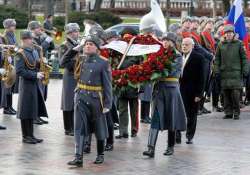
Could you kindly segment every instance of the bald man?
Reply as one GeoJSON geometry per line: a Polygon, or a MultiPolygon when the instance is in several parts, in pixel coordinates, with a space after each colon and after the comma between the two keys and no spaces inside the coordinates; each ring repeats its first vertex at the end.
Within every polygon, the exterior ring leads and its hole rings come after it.
{"type": "Polygon", "coordinates": [[[187,119],[187,128],[186,137],[187,139],[186,144],[190,144],[194,143],[192,141],[196,130],[197,116],[199,103],[201,99],[203,96],[205,85],[205,77],[204,62],[205,58],[203,56],[193,49],[195,44],[192,38],[185,38],[182,43],[183,61],[184,65],[183,63],[182,75],[180,81],[180,88],[185,108],[187,119]]]}

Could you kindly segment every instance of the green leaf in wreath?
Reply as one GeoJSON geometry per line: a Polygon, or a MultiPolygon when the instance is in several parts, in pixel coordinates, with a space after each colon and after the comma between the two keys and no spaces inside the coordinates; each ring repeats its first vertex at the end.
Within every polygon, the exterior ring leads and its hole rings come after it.
{"type": "Polygon", "coordinates": [[[138,88],[138,85],[136,84],[134,84],[130,82],[128,82],[128,86],[132,87],[133,88],[138,88]]]}
{"type": "Polygon", "coordinates": [[[169,71],[166,69],[164,69],[163,74],[166,78],[169,74],[169,71]]]}
{"type": "Polygon", "coordinates": [[[160,78],[161,76],[161,74],[159,73],[154,73],[152,74],[150,79],[152,80],[156,80],[160,78]]]}

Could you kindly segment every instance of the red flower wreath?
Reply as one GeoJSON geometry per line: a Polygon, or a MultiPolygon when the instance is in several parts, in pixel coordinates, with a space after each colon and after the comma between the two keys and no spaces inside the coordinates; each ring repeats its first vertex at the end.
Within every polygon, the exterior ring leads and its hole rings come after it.
{"type": "MultiPolygon", "coordinates": [[[[112,74],[113,82],[114,86],[120,88],[129,86],[132,87],[138,87],[139,85],[158,80],[160,78],[167,77],[169,72],[171,69],[171,64],[174,60],[176,53],[175,49],[168,50],[164,49],[160,42],[149,35],[145,36],[146,35],[137,35],[133,43],[134,44],[143,44],[147,45],[160,44],[161,46],[159,51],[155,53],[149,54],[146,57],[147,59],[139,65],[133,65],[123,70],[117,70],[116,68],[120,61],[122,56],[120,53],[113,50],[105,49],[101,50],[101,55],[105,57],[110,58],[112,69],[112,74]]],[[[134,36],[128,35],[124,35],[122,40],[128,43],[134,36]]]]}

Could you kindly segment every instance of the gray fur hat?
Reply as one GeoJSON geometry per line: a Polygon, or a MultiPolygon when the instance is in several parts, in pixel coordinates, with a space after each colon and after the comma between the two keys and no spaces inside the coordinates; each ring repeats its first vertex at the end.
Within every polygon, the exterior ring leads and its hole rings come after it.
{"type": "Polygon", "coordinates": [[[16,26],[16,22],[15,19],[13,19],[7,18],[9,19],[5,19],[3,22],[3,25],[5,29],[8,28],[13,27],[11,26],[16,26]]]}
{"type": "Polygon", "coordinates": [[[33,30],[41,27],[41,23],[38,21],[30,21],[28,24],[28,28],[29,30],[33,30]]]}
{"type": "Polygon", "coordinates": [[[174,23],[170,25],[169,28],[169,32],[174,32],[175,33],[179,28],[180,30],[181,26],[179,23],[174,23]]]}
{"type": "Polygon", "coordinates": [[[100,49],[101,44],[101,40],[95,35],[88,35],[85,40],[85,45],[86,43],[87,42],[91,42],[95,44],[98,49],[100,49]]]}
{"type": "Polygon", "coordinates": [[[78,24],[76,23],[67,23],[69,24],[65,25],[64,29],[67,35],[68,34],[73,32],[77,32],[80,31],[80,28],[78,24]]]}
{"type": "Polygon", "coordinates": [[[162,39],[163,40],[169,40],[173,42],[175,44],[177,40],[177,35],[176,34],[172,32],[170,32],[163,34],[162,39]]]}
{"type": "Polygon", "coordinates": [[[32,39],[32,32],[29,30],[24,30],[20,32],[20,37],[22,40],[25,39],[30,39],[28,38],[32,39]]]}

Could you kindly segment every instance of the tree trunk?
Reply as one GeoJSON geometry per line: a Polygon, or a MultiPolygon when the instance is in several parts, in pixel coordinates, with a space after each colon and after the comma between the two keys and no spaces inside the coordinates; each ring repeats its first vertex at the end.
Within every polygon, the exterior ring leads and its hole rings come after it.
{"type": "Polygon", "coordinates": [[[170,23],[170,11],[169,13],[170,5],[170,0],[166,0],[167,9],[166,14],[166,22],[167,30],[168,30],[170,23]]]}
{"type": "Polygon", "coordinates": [[[212,6],[212,11],[213,15],[212,13],[213,18],[215,18],[217,14],[216,13],[216,0],[211,0],[212,6]]]}
{"type": "Polygon", "coordinates": [[[68,2],[69,4],[68,0],[64,0],[65,14],[65,25],[68,24],[68,17],[69,9],[69,5],[68,2]]]}
{"type": "Polygon", "coordinates": [[[55,1],[53,0],[46,0],[45,3],[45,7],[44,18],[45,18],[49,15],[54,15],[54,7],[55,1]]]}
{"type": "Polygon", "coordinates": [[[104,0],[96,0],[94,7],[94,11],[99,11],[101,9],[102,1],[104,0]]]}
{"type": "Polygon", "coordinates": [[[110,8],[115,8],[115,0],[111,0],[110,3],[110,8]]]}
{"type": "Polygon", "coordinates": [[[223,0],[223,15],[227,15],[229,13],[230,7],[230,0],[223,0]]]}
{"type": "Polygon", "coordinates": [[[30,22],[32,19],[32,0],[28,0],[28,18],[30,22]]]}

